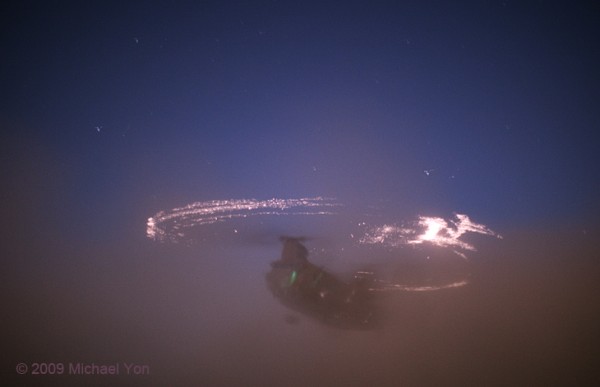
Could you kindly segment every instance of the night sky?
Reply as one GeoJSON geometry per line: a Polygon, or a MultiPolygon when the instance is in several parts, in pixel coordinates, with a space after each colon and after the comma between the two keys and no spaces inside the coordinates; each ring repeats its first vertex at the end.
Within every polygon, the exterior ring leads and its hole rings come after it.
{"type": "Polygon", "coordinates": [[[497,2],[451,5],[403,2],[395,6],[369,3],[293,4],[283,2],[214,4],[74,5],[21,5],[4,10],[1,112],[5,165],[22,164],[17,158],[29,158],[36,170],[55,167],[64,178],[69,210],[87,216],[95,210],[117,222],[120,203],[153,200],[156,206],[227,197],[296,197],[320,195],[362,201],[388,200],[403,208],[433,213],[465,211],[503,227],[579,220],[598,213],[599,172],[593,136],[598,118],[599,83],[595,68],[600,67],[595,8],[557,2],[497,2]],[[26,154],[32,142],[41,147],[26,154]],[[26,140],[25,149],[12,145],[26,140]]]}
{"type": "MultiPolygon", "coordinates": [[[[78,296],[83,301],[56,301],[93,277],[88,289],[100,289],[113,276],[124,290],[129,277],[136,288],[148,289],[146,269],[158,283],[170,248],[145,241],[145,221],[156,212],[198,201],[218,199],[328,197],[365,207],[375,205],[401,217],[424,215],[446,217],[463,212],[504,235],[545,231],[561,235],[578,235],[592,245],[600,214],[600,168],[597,133],[600,120],[600,10],[583,2],[525,1],[430,2],[426,1],[262,2],[85,2],[19,2],[0,6],[0,161],[4,303],[12,306],[14,318],[3,331],[15,333],[24,322],[52,314],[44,297],[23,294],[23,288],[51,294],[58,310],[76,309],[90,300],[110,300],[113,294],[95,290],[78,296]],[[43,304],[47,312],[30,312],[43,304]]],[[[6,353],[9,375],[20,360],[77,361],[75,350],[38,348],[33,340],[16,355],[6,353]]],[[[105,352],[92,345],[87,361],[100,361],[105,352]]],[[[86,333],[84,317],[67,321],[86,333]]],[[[127,326],[137,318],[115,319],[117,325],[127,326]]],[[[51,336],[51,326],[37,332],[42,339],[51,336]]],[[[100,320],[101,332],[110,332],[108,320],[100,320]]],[[[244,263],[247,271],[266,269],[244,263]]]]}

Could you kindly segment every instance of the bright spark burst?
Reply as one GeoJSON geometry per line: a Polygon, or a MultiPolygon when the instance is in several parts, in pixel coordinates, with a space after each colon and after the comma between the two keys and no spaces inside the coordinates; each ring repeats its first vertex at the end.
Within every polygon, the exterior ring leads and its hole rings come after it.
{"type": "Polygon", "coordinates": [[[361,244],[380,244],[392,247],[399,247],[403,245],[414,245],[427,243],[438,246],[452,248],[454,252],[464,258],[467,256],[459,250],[476,251],[475,247],[459,239],[468,232],[494,236],[501,239],[502,237],[484,225],[473,222],[467,215],[461,214],[455,214],[455,220],[450,221],[451,225],[444,219],[437,217],[430,217],[420,216],[416,224],[411,227],[403,227],[395,225],[386,225],[370,228],[360,240],[361,244]]]}

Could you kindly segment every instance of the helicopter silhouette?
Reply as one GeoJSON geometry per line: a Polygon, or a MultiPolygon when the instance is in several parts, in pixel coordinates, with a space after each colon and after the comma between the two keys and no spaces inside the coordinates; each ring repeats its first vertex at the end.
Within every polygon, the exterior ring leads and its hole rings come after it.
{"type": "Polygon", "coordinates": [[[375,301],[372,285],[372,279],[369,272],[357,272],[352,282],[344,282],[322,268],[315,265],[308,260],[308,250],[303,244],[306,238],[299,238],[283,236],[279,238],[283,245],[281,258],[271,263],[271,270],[266,275],[267,286],[275,297],[286,306],[291,309],[311,317],[329,326],[345,329],[372,329],[378,327],[380,323],[380,314],[375,301]]]}

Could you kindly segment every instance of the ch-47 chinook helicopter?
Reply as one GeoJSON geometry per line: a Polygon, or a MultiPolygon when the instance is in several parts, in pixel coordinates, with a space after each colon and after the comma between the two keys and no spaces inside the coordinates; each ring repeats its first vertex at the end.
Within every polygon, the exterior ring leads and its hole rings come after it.
{"type": "Polygon", "coordinates": [[[308,251],[303,244],[304,238],[280,237],[283,244],[281,258],[271,263],[271,271],[266,274],[266,282],[273,295],[289,308],[312,317],[324,323],[338,328],[351,329],[370,329],[377,326],[380,317],[373,298],[372,280],[367,273],[357,273],[352,282],[345,282],[308,261],[308,251]]]}

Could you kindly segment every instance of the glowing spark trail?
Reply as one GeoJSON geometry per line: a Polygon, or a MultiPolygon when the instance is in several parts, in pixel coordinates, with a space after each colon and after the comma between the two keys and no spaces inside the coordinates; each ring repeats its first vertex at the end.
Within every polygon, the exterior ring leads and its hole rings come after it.
{"type": "Polygon", "coordinates": [[[271,199],[267,200],[245,199],[217,200],[202,202],[196,202],[179,208],[175,208],[169,211],[161,211],[148,219],[146,234],[148,238],[160,241],[167,239],[175,242],[185,236],[184,230],[197,226],[210,224],[236,218],[243,218],[260,215],[331,215],[334,208],[341,205],[334,200],[320,197],[313,198],[287,199],[271,199]]]}
{"type": "Polygon", "coordinates": [[[369,291],[375,291],[379,292],[396,290],[397,291],[420,292],[434,291],[446,289],[462,287],[469,283],[465,280],[462,280],[450,283],[436,286],[412,286],[397,284],[387,283],[382,286],[378,288],[370,288],[369,291]]]}
{"type": "MultiPolygon", "coordinates": [[[[196,228],[219,223],[259,216],[325,216],[338,215],[340,220],[344,219],[340,210],[347,207],[334,199],[319,197],[312,198],[284,199],[273,198],[268,200],[246,199],[214,200],[194,203],[181,207],[159,212],[147,219],[146,236],[157,241],[168,241],[176,243],[193,239],[196,228]]],[[[466,251],[475,251],[475,247],[460,239],[467,233],[475,233],[503,238],[484,225],[473,222],[466,214],[455,214],[454,219],[448,221],[438,217],[419,216],[415,221],[374,226],[362,220],[358,224],[359,229],[355,229],[350,233],[352,244],[383,246],[387,249],[397,249],[407,246],[418,246],[429,245],[447,249],[466,260],[466,251]]],[[[417,292],[425,292],[462,287],[468,284],[466,272],[456,277],[450,270],[448,280],[438,278],[415,282],[413,277],[407,284],[400,283],[399,279],[387,280],[375,278],[376,274],[372,272],[357,272],[358,277],[373,278],[371,291],[378,292],[400,291],[417,292]]],[[[231,228],[232,234],[238,234],[241,223],[232,223],[231,228]]],[[[427,265],[436,265],[427,260],[427,265]]]]}

